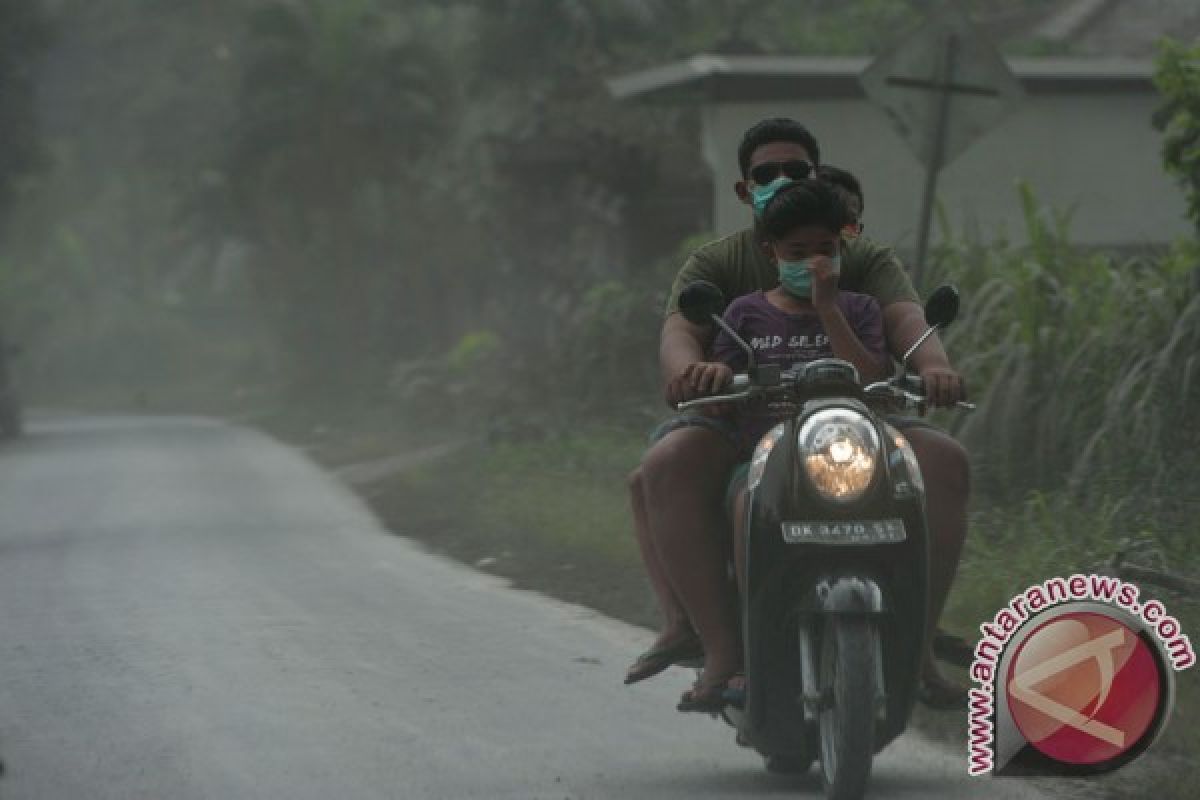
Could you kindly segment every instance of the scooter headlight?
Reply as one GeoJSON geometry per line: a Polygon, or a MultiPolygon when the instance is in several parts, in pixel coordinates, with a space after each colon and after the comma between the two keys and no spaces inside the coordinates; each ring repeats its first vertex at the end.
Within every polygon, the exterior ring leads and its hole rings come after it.
{"type": "Polygon", "coordinates": [[[773,428],[764,435],[755,448],[750,464],[747,476],[747,491],[752,491],[758,486],[762,479],[769,456],[774,447],[783,436],[787,427],[781,423],[773,428]]]}
{"type": "Polygon", "coordinates": [[[819,411],[808,418],[802,425],[798,434],[799,456],[811,483],[824,499],[838,503],[851,503],[860,498],[870,485],[881,450],[879,437],[873,425],[860,413],[851,409],[840,408],[819,411]]]}

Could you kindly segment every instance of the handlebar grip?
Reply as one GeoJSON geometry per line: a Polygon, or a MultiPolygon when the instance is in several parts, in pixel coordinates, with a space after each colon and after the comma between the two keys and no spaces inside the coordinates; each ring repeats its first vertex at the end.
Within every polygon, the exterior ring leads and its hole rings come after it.
{"type": "MultiPolygon", "coordinates": [[[[901,380],[901,385],[905,390],[924,397],[925,395],[925,388],[923,379],[916,375],[906,374],[901,380]]],[[[961,401],[957,401],[955,407],[965,410],[972,411],[976,410],[976,404],[961,401]]]]}

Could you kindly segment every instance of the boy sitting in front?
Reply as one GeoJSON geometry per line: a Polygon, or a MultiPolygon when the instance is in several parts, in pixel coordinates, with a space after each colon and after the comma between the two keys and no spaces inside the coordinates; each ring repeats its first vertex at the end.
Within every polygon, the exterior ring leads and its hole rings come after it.
{"type": "MultiPolygon", "coordinates": [[[[891,365],[885,349],[881,311],[876,300],[868,295],[838,290],[841,232],[853,220],[835,188],[821,180],[805,179],[782,185],[764,206],[761,222],[763,244],[778,267],[780,284],[772,290],[751,293],[733,300],[723,318],[754,350],[757,364],[779,363],[784,369],[798,363],[836,356],[855,365],[864,384],[888,377],[891,365]]],[[[747,466],[758,440],[781,420],[780,410],[752,403],[735,406],[730,415],[735,427],[740,465],[734,472],[727,491],[733,507],[735,565],[739,586],[744,588],[745,504],[747,466]]],[[[718,711],[730,696],[745,690],[741,674],[710,675],[706,672],[696,686],[684,694],[678,707],[681,711],[718,711]]],[[[747,370],[746,352],[721,330],[713,344],[713,360],[723,362],[735,373],[747,370]]]]}
{"type": "MultiPolygon", "coordinates": [[[[799,363],[836,356],[855,365],[864,384],[883,379],[891,373],[884,340],[881,311],[875,298],[838,289],[840,234],[853,217],[834,188],[824,181],[804,180],[781,187],[764,208],[762,220],[764,243],[780,271],[780,284],[772,290],[745,295],[733,301],[724,314],[725,321],[754,349],[758,364],[778,363],[784,368],[799,363]]],[[[736,408],[733,412],[738,431],[739,460],[748,462],[759,439],[783,418],[769,408],[751,404],[736,408]]],[[[742,579],[746,462],[735,470],[730,486],[735,530],[735,554],[739,583],[742,579]]],[[[745,351],[721,330],[713,346],[713,357],[739,373],[747,368],[745,351]]]]}

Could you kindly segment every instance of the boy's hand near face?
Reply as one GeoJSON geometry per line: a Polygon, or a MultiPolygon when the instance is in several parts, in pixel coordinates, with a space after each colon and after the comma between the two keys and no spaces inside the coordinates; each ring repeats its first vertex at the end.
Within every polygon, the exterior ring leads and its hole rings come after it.
{"type": "Polygon", "coordinates": [[[839,292],[838,285],[839,273],[831,259],[825,255],[811,256],[809,267],[812,274],[812,291],[811,300],[816,310],[827,310],[835,307],[839,292]]]}

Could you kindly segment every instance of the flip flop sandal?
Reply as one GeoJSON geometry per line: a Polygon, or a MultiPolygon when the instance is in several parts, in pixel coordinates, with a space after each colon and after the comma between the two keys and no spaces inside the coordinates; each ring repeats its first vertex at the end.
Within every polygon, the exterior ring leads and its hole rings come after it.
{"type": "Polygon", "coordinates": [[[679,712],[691,712],[714,713],[719,712],[726,704],[723,695],[726,687],[722,684],[699,690],[695,688],[685,691],[676,707],[679,712]]]}
{"type": "Polygon", "coordinates": [[[683,694],[680,701],[677,705],[677,710],[683,712],[696,712],[715,713],[721,711],[728,703],[725,697],[726,692],[732,691],[729,682],[743,673],[736,673],[723,680],[711,686],[702,686],[703,679],[683,694]]]}
{"type": "Polygon", "coordinates": [[[690,661],[703,657],[703,649],[698,637],[693,635],[668,645],[650,649],[638,657],[628,671],[624,680],[625,685],[630,685],[655,676],[676,663],[690,661]]]}
{"type": "Polygon", "coordinates": [[[932,649],[935,656],[942,661],[960,667],[969,668],[973,662],[974,654],[972,645],[959,636],[938,629],[935,633],[932,643],[932,649]]]}
{"type": "Polygon", "coordinates": [[[745,684],[745,677],[744,673],[737,673],[727,682],[725,687],[722,691],[722,697],[726,704],[731,706],[739,710],[744,710],[746,703],[746,698],[747,694],[745,684]],[[740,679],[741,685],[736,687],[729,685],[733,680],[740,679]]]}

